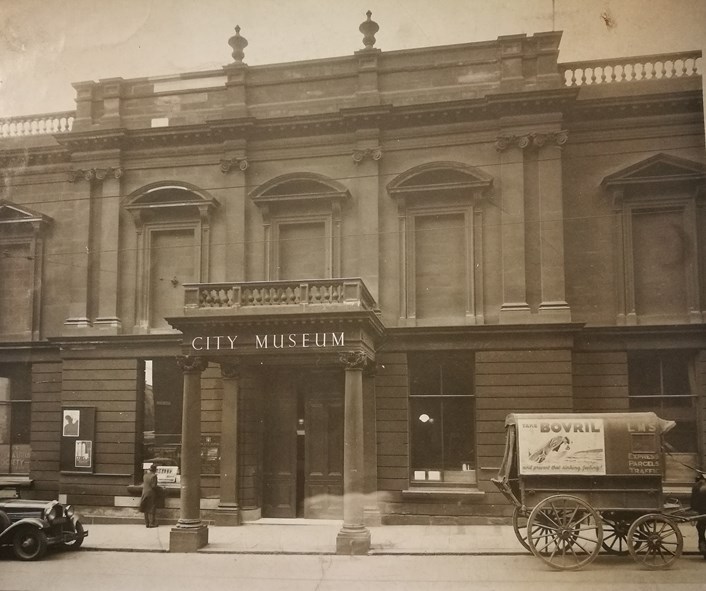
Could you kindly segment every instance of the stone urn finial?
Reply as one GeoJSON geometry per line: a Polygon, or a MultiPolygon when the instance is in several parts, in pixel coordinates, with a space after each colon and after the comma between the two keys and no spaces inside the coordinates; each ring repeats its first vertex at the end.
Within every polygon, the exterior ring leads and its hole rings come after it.
{"type": "Polygon", "coordinates": [[[366,14],[368,19],[359,26],[359,31],[364,35],[363,42],[366,49],[373,49],[376,40],[375,35],[379,30],[379,26],[376,22],[371,20],[372,13],[369,9],[366,14]]]}
{"type": "Polygon", "coordinates": [[[247,39],[246,39],[240,35],[240,29],[239,25],[236,25],[235,30],[235,35],[228,40],[228,44],[233,48],[232,56],[235,62],[239,64],[243,64],[244,54],[244,48],[247,47],[248,43],[247,39]]]}

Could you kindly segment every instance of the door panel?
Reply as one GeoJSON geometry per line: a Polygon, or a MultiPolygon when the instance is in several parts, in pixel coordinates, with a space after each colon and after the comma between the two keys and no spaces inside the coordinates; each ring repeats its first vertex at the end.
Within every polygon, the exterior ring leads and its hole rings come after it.
{"type": "Polygon", "coordinates": [[[264,456],[263,509],[263,517],[278,517],[283,518],[296,517],[296,394],[290,380],[283,379],[287,376],[278,376],[272,381],[265,411],[264,456]]]}

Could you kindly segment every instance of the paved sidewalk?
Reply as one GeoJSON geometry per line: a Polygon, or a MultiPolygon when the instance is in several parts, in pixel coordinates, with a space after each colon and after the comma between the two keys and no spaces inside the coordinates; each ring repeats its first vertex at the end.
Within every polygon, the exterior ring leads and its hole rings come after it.
{"type": "MultiPolygon", "coordinates": [[[[523,554],[527,552],[519,543],[511,526],[497,525],[453,526],[389,526],[371,527],[371,554],[442,554],[446,555],[463,554],[476,555],[523,554]]],[[[209,526],[209,544],[199,551],[205,553],[296,554],[335,554],[336,537],[341,525],[340,521],[316,521],[294,520],[285,524],[279,520],[262,520],[237,527],[209,526]]],[[[137,524],[86,525],[90,533],[83,544],[85,549],[111,551],[168,552],[170,525],[149,529],[137,524]]],[[[695,527],[685,524],[682,528],[684,539],[684,554],[693,554],[697,548],[695,527]]]]}

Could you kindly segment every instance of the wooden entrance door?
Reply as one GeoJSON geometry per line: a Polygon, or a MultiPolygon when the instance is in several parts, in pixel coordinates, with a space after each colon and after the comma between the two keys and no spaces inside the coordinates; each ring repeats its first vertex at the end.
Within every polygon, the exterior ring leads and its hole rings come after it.
{"type": "Polygon", "coordinates": [[[276,374],[272,377],[265,407],[263,510],[263,517],[341,518],[343,491],[343,373],[310,374],[305,371],[297,378],[293,370],[276,374]]]}
{"type": "Polygon", "coordinates": [[[308,518],[325,518],[334,519],[341,518],[343,514],[343,446],[344,412],[343,379],[341,374],[331,374],[308,381],[304,392],[306,417],[305,456],[304,516],[308,518]]]}
{"type": "Polygon", "coordinates": [[[297,455],[296,450],[297,400],[295,384],[285,373],[273,375],[266,397],[264,421],[265,428],[264,443],[263,517],[274,517],[283,518],[296,517],[297,498],[296,491],[296,475],[297,455]]]}

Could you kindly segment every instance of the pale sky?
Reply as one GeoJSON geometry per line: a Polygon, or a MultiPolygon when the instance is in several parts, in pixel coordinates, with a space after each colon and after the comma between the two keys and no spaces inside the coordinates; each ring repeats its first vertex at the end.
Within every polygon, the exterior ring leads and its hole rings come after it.
{"type": "Polygon", "coordinates": [[[376,47],[384,51],[418,47],[491,40],[501,35],[555,30],[564,30],[560,51],[560,62],[699,49],[706,47],[706,0],[249,0],[0,0],[0,117],[74,109],[73,82],[113,77],[163,76],[185,72],[218,69],[232,61],[227,41],[237,23],[249,44],[245,51],[245,63],[255,65],[348,55],[363,47],[359,26],[369,8],[379,26],[376,47]]]}

